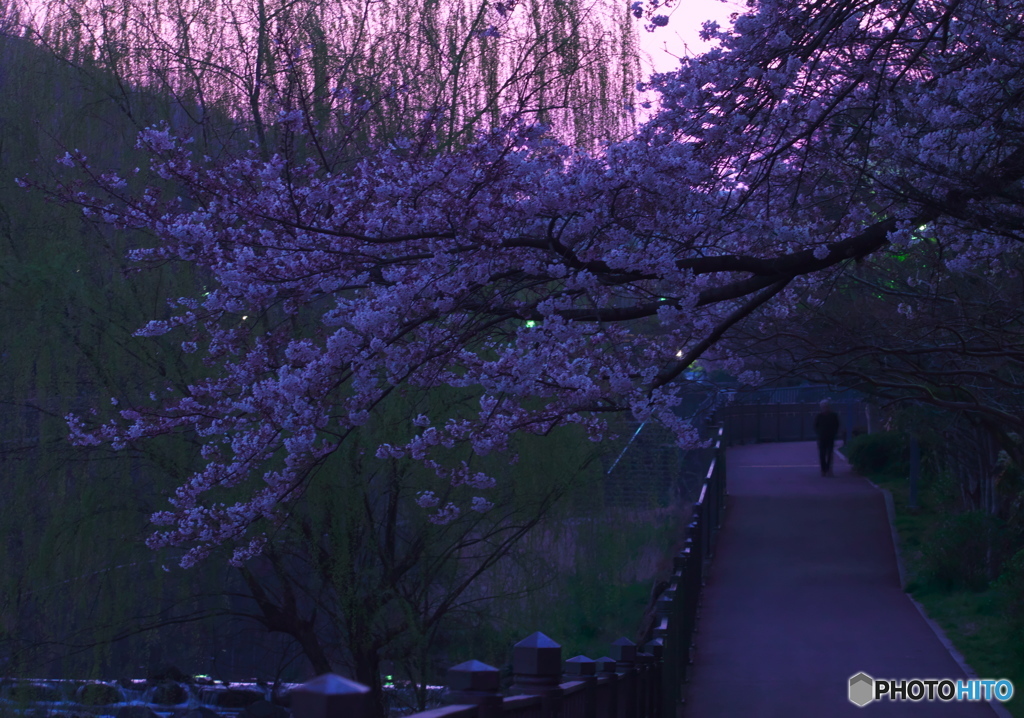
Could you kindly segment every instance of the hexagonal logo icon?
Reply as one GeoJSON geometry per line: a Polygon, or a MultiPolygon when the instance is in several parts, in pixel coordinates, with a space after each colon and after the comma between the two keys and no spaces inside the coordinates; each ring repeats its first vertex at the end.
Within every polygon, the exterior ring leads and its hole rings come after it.
{"type": "Polygon", "coordinates": [[[873,700],[873,678],[865,673],[861,672],[849,678],[849,701],[862,708],[873,700]]]}

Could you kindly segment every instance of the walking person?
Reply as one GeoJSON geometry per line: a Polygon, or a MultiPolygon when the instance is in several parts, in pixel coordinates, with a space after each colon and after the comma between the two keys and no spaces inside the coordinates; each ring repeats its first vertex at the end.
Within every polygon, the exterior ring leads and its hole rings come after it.
{"type": "Polygon", "coordinates": [[[832,467],[834,444],[839,428],[839,419],[837,414],[831,410],[830,400],[826,398],[820,402],[820,412],[816,416],[814,422],[814,429],[816,434],[821,472],[822,477],[833,476],[832,467]]]}

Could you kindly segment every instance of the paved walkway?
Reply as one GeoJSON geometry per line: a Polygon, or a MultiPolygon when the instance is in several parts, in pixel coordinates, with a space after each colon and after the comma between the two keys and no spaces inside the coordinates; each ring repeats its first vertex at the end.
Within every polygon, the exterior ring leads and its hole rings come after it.
{"type": "Polygon", "coordinates": [[[738,446],[728,451],[728,508],[717,551],[706,587],[698,629],[692,679],[685,690],[684,718],[810,718],[898,716],[996,717],[997,713],[986,703],[873,702],[861,709],[848,701],[848,679],[860,671],[877,678],[963,678],[963,671],[900,587],[883,493],[855,474],[837,457],[834,478],[820,478],[814,442],[738,446]]]}

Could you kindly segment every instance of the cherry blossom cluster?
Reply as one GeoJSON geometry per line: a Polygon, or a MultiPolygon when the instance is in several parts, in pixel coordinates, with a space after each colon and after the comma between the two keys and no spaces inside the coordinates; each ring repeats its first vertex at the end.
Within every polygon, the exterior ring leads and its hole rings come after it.
{"type": "MultiPolygon", "coordinates": [[[[133,195],[123,177],[95,172],[77,152],[63,159],[89,174],[89,192],[65,187],[63,196],[103,222],[151,233],[155,242],[131,255],[139,262],[185,261],[212,277],[208,295],[178,300],[173,318],[151,322],[139,335],[180,335],[182,351],[202,353],[211,371],[185,395],[122,411],[102,426],[68,417],[74,441],[123,445],[176,431],[193,430],[204,443],[205,467],[177,490],[149,545],[188,547],[184,565],[192,565],[220,544],[236,545],[235,563],[254,555],[266,541],[253,524],[280,520],[281,507],[300,495],[310,471],[361,425],[397,386],[473,388],[481,398],[472,412],[414,418],[415,434],[376,448],[378,457],[409,457],[436,473],[439,489],[420,493],[418,502],[439,524],[491,506],[485,495],[464,506],[441,502],[442,486],[467,486],[484,495],[496,481],[467,463],[452,466],[439,458],[452,447],[469,447],[474,456],[510,451],[510,438],[576,423],[600,441],[611,411],[666,424],[686,447],[698,443],[698,433],[675,413],[687,368],[698,358],[740,373],[744,367],[716,344],[740,321],[785,316],[852,262],[874,252],[911,251],[922,241],[944,246],[950,272],[989,267],[1021,240],[1024,163],[1024,2],[847,3],[814,9],[788,0],[766,0],[728,29],[704,28],[722,46],[650,81],[663,109],[632,138],[593,154],[558,143],[541,126],[508,121],[458,151],[434,152],[402,139],[374,149],[349,171],[335,175],[297,153],[262,159],[256,152],[218,164],[196,156],[189,144],[156,127],[140,134],[156,178],[181,189],[169,199],[154,188],[133,195]],[[210,502],[211,491],[245,485],[247,498],[229,506],[210,502]]],[[[303,123],[284,117],[301,137],[303,123]]]]}

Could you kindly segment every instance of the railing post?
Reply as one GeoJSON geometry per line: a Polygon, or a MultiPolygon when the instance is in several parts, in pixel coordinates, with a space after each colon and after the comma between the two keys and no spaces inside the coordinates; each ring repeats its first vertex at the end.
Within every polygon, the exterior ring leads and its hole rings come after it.
{"type": "Polygon", "coordinates": [[[684,679],[687,657],[688,632],[686,626],[688,612],[686,606],[689,589],[687,582],[690,568],[688,559],[690,550],[688,545],[673,558],[676,579],[675,586],[673,615],[668,638],[671,646],[675,671],[672,677],[673,685],[678,687],[684,679]]]}
{"type": "Polygon", "coordinates": [[[685,680],[689,672],[689,665],[691,661],[691,652],[693,637],[695,630],[698,599],[702,581],[702,559],[699,544],[688,539],[684,551],[686,564],[683,582],[683,608],[684,616],[681,627],[683,633],[680,637],[681,649],[681,674],[685,680]]]}
{"type": "Polygon", "coordinates": [[[657,599],[655,604],[656,620],[660,623],[654,627],[656,631],[662,621],[672,614],[674,604],[676,588],[675,577],[673,575],[673,582],[657,599]]]}
{"type": "Polygon", "coordinates": [[[706,495],[701,506],[701,524],[702,550],[701,554],[702,560],[706,560],[711,557],[712,553],[711,538],[711,531],[713,524],[713,520],[711,512],[713,507],[713,499],[712,492],[713,486],[706,486],[706,495]]]}
{"type": "Polygon", "coordinates": [[[314,678],[291,691],[291,711],[294,718],[370,718],[372,711],[371,695],[368,687],[335,674],[327,673],[314,678]]]}
{"type": "Polygon", "coordinates": [[[542,633],[537,632],[514,645],[513,651],[513,663],[514,689],[523,694],[542,696],[542,713],[545,718],[560,718],[562,703],[562,692],[559,686],[562,667],[561,646],[542,633]]]}
{"type": "Polygon", "coordinates": [[[698,588],[703,584],[703,559],[705,554],[704,541],[704,528],[702,518],[704,501],[703,501],[694,508],[693,517],[687,531],[689,535],[684,545],[690,549],[689,566],[692,571],[696,570],[698,588]]]}
{"type": "Polygon", "coordinates": [[[719,497],[719,512],[716,518],[716,528],[720,529],[725,509],[727,490],[727,467],[726,456],[727,452],[723,440],[724,429],[720,429],[718,441],[716,445],[716,468],[717,476],[716,478],[719,497]]]}
{"type": "Polygon", "coordinates": [[[477,705],[477,718],[498,718],[503,712],[499,669],[475,660],[471,660],[450,668],[447,674],[447,679],[449,690],[449,702],[453,704],[477,705]]]}
{"type": "Polygon", "coordinates": [[[617,663],[615,659],[610,657],[605,656],[596,660],[596,668],[599,679],[602,678],[606,681],[607,691],[607,695],[604,704],[606,710],[602,718],[620,718],[618,712],[620,683],[619,676],[616,670],[617,663]]]}
{"type": "Polygon", "coordinates": [[[597,712],[597,691],[596,662],[582,655],[568,659],[564,663],[564,675],[567,681],[581,681],[585,682],[584,718],[596,718],[597,712]]]}
{"type": "Polygon", "coordinates": [[[637,645],[625,637],[615,640],[611,645],[611,655],[616,661],[616,670],[620,680],[619,701],[619,718],[637,718],[638,714],[637,707],[637,671],[636,667],[637,653],[637,645]]]}
{"type": "Polygon", "coordinates": [[[674,718],[674,707],[678,698],[681,664],[679,635],[682,613],[680,606],[682,594],[678,591],[685,566],[685,562],[682,556],[677,554],[673,559],[673,576],[672,583],[659,599],[657,605],[658,615],[662,619],[655,631],[658,640],[663,641],[663,654],[660,679],[662,695],[660,701],[663,711],[662,715],[668,718],[674,718]],[[673,707],[670,714],[668,707],[673,707]]]}
{"type": "Polygon", "coordinates": [[[637,663],[637,709],[639,718],[652,718],[651,686],[653,678],[655,658],[651,653],[640,651],[639,646],[636,657],[637,663]]]}
{"type": "Polygon", "coordinates": [[[664,638],[658,637],[648,642],[644,647],[645,653],[652,657],[648,687],[648,718],[663,718],[662,701],[663,696],[664,664],[664,638]]]}

